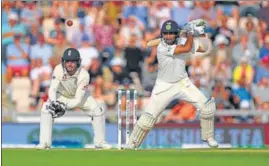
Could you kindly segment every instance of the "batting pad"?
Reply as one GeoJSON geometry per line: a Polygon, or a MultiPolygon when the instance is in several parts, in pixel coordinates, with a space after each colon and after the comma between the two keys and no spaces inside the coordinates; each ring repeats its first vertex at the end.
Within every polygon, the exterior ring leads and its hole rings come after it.
{"type": "Polygon", "coordinates": [[[143,113],[135,126],[131,135],[129,139],[128,146],[131,147],[135,148],[139,147],[149,132],[153,127],[157,119],[152,116],[152,115],[148,113],[143,113]]]}
{"type": "Polygon", "coordinates": [[[211,137],[213,138],[214,132],[214,115],[216,108],[215,102],[214,98],[211,98],[205,103],[203,108],[202,109],[200,113],[200,117],[201,133],[202,140],[206,140],[211,137]]]}
{"type": "MultiPolygon", "coordinates": [[[[40,145],[45,145],[45,147],[50,147],[52,143],[52,128],[53,120],[52,116],[45,108],[44,106],[41,111],[40,124],[40,135],[39,142],[40,140],[40,145]]],[[[45,104],[44,105],[45,107],[45,104]]]]}
{"type": "Polygon", "coordinates": [[[214,133],[214,117],[206,119],[201,118],[200,120],[201,130],[201,134],[202,140],[207,140],[207,139],[212,137],[213,139],[214,133]]]}
{"type": "Polygon", "coordinates": [[[206,103],[205,103],[203,108],[201,110],[200,114],[201,118],[204,118],[205,119],[214,117],[214,115],[216,108],[215,102],[214,98],[209,99],[206,103]]]}
{"type": "Polygon", "coordinates": [[[105,115],[103,114],[99,116],[94,116],[93,118],[92,125],[94,133],[94,143],[95,145],[99,145],[101,143],[105,141],[105,115]]]}

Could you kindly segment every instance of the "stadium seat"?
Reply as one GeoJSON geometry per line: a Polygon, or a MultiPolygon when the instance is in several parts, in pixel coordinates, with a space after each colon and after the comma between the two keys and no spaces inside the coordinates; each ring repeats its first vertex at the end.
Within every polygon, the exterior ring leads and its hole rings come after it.
{"type": "Polygon", "coordinates": [[[19,112],[25,112],[29,111],[29,107],[31,100],[29,96],[31,91],[31,83],[29,78],[27,77],[20,77],[16,78],[16,77],[12,79],[11,86],[12,91],[11,93],[11,97],[12,101],[16,103],[16,110],[19,112]]]}

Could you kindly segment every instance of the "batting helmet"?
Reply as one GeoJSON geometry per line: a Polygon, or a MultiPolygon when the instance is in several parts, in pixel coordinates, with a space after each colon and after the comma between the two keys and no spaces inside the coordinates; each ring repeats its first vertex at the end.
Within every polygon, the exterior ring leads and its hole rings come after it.
{"type": "Polygon", "coordinates": [[[69,48],[65,50],[62,58],[62,63],[63,65],[65,61],[77,61],[77,67],[80,67],[81,63],[81,59],[80,54],[78,50],[73,48],[69,48]]]}
{"type": "Polygon", "coordinates": [[[169,21],[165,21],[162,26],[161,29],[161,36],[167,44],[174,44],[177,40],[179,36],[180,28],[178,24],[174,21],[172,20],[167,20],[169,21]],[[171,42],[172,41],[167,41],[167,40],[163,38],[163,34],[165,33],[169,33],[174,34],[172,33],[176,34],[176,36],[175,40],[171,42]]]}
{"type": "Polygon", "coordinates": [[[161,33],[179,33],[180,29],[180,28],[176,22],[172,20],[167,20],[169,21],[165,21],[162,26],[161,29],[161,33]]]}

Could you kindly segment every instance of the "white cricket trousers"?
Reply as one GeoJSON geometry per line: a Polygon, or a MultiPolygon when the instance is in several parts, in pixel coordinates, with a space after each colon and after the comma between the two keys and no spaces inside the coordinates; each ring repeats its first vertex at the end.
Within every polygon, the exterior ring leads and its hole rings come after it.
{"type": "MultiPolygon", "coordinates": [[[[173,99],[178,98],[182,100],[186,101],[192,104],[201,112],[202,112],[205,104],[208,100],[202,92],[192,83],[188,77],[185,78],[175,83],[171,83],[165,82],[161,80],[157,80],[148,104],[145,109],[147,109],[144,111],[150,114],[154,116],[152,117],[158,118],[159,116],[173,99]]],[[[213,137],[214,129],[214,117],[207,119],[202,118],[200,117],[201,130],[201,134],[202,140],[206,140],[211,137],[213,137]]]]}
{"type": "MultiPolygon", "coordinates": [[[[105,140],[105,120],[104,109],[101,108],[95,99],[91,96],[87,96],[84,101],[82,101],[80,105],[77,107],[79,108],[88,116],[89,116],[93,119],[92,122],[93,129],[94,133],[94,145],[98,145],[104,142],[105,140]]],[[[42,145],[46,147],[50,147],[52,143],[52,134],[53,122],[54,120],[51,115],[48,111],[48,105],[50,104],[48,101],[43,104],[41,111],[40,126],[40,135],[39,139],[40,141],[40,145],[42,145]]],[[[60,101],[64,101],[64,97],[63,96],[59,96],[60,101]]]]}

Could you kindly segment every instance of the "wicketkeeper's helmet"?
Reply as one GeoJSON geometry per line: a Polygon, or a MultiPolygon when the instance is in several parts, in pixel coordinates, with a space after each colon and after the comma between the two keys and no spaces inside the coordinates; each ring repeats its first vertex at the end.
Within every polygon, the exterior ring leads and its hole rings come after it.
{"type": "Polygon", "coordinates": [[[62,58],[62,64],[64,64],[64,62],[69,61],[77,61],[77,67],[80,67],[81,63],[81,59],[80,54],[78,50],[73,48],[69,48],[65,50],[62,58]]]}

